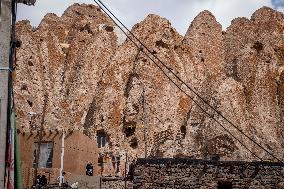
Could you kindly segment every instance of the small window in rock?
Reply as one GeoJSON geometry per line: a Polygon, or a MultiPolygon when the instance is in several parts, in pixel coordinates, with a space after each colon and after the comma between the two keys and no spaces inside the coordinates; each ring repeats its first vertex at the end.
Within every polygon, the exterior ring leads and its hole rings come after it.
{"type": "Polygon", "coordinates": [[[155,156],[158,157],[163,157],[164,155],[164,153],[159,149],[157,149],[155,156]]]}
{"type": "Polygon", "coordinates": [[[23,86],[22,84],[21,90],[28,90],[28,88],[26,84],[24,84],[23,86]]]}
{"type": "Polygon", "coordinates": [[[117,166],[116,173],[119,173],[120,169],[119,170],[120,164],[120,157],[117,157],[116,161],[117,159],[117,166]]]}
{"type": "Polygon", "coordinates": [[[86,24],[84,27],[80,28],[80,31],[87,31],[87,32],[92,34],[93,33],[91,29],[90,24],[86,24]]]}
{"type": "Polygon", "coordinates": [[[257,41],[257,42],[254,43],[253,48],[257,50],[257,52],[261,51],[263,48],[263,44],[257,41]]]}
{"type": "Polygon", "coordinates": [[[31,108],[33,106],[33,102],[29,100],[27,100],[27,102],[31,108]]]}
{"type": "Polygon", "coordinates": [[[184,139],[186,134],[186,126],[184,125],[180,127],[180,131],[182,135],[183,140],[184,139]]]}
{"type": "Polygon", "coordinates": [[[101,148],[105,146],[107,142],[107,139],[106,134],[104,130],[98,130],[97,133],[97,140],[98,148],[101,148]]]}
{"type": "Polygon", "coordinates": [[[21,46],[22,42],[18,39],[15,39],[15,40],[14,44],[16,48],[22,47],[21,46]]]}
{"type": "Polygon", "coordinates": [[[124,128],[124,132],[126,136],[126,137],[130,137],[130,136],[134,135],[136,128],[136,126],[126,126],[128,127],[124,128]]]}
{"type": "Polygon", "coordinates": [[[107,32],[111,32],[115,30],[114,29],[112,26],[106,26],[105,29],[107,32]]]}
{"type": "Polygon", "coordinates": [[[81,15],[81,13],[77,11],[73,11],[78,15],[81,15]]]}
{"type": "Polygon", "coordinates": [[[120,157],[118,156],[113,156],[112,159],[113,168],[115,171],[115,173],[118,173],[119,171],[120,161],[120,157]]]}
{"type": "Polygon", "coordinates": [[[220,156],[217,154],[213,154],[210,156],[210,160],[213,161],[219,161],[220,160],[220,156]]]}
{"type": "Polygon", "coordinates": [[[138,114],[139,110],[139,106],[137,104],[133,104],[133,108],[138,114]]]}
{"type": "Polygon", "coordinates": [[[103,165],[103,156],[99,156],[98,161],[98,165],[101,166],[103,165]]]}
{"type": "Polygon", "coordinates": [[[31,66],[33,66],[33,63],[30,61],[28,61],[28,65],[31,66]]]}
{"type": "Polygon", "coordinates": [[[218,181],[218,188],[216,189],[232,189],[232,182],[226,181],[218,181]]]}
{"type": "Polygon", "coordinates": [[[126,122],[124,117],[123,124],[123,132],[124,132],[126,137],[129,137],[135,134],[136,127],[137,123],[133,121],[129,122],[126,122]]]}
{"type": "Polygon", "coordinates": [[[133,138],[130,142],[130,147],[135,149],[136,148],[138,147],[138,143],[137,138],[133,138]]]}
{"type": "Polygon", "coordinates": [[[167,48],[168,50],[169,47],[170,46],[161,40],[157,41],[156,42],[156,46],[164,48],[167,48]]]}

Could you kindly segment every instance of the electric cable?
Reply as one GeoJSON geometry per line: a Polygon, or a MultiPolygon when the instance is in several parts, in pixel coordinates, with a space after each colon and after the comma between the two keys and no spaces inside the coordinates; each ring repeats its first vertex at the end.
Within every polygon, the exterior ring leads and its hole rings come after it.
{"type": "MultiPolygon", "coordinates": [[[[247,147],[237,138],[227,129],[215,118],[203,108],[202,107],[194,98],[189,95],[170,78],[161,67],[157,64],[153,58],[149,56],[146,52],[142,51],[163,73],[176,87],[192,100],[200,109],[212,119],[216,122],[228,133],[243,146],[252,154],[256,157],[262,161],[263,161],[262,158],[257,155],[253,152],[247,147]]],[[[112,20],[123,32],[127,37],[138,49],[142,47],[140,47],[134,42],[120,26],[114,21],[108,13],[104,11],[100,5],[94,0],[100,7],[112,20]]],[[[152,53],[150,50],[149,52],[152,54],[152,53]]]]}
{"type": "Polygon", "coordinates": [[[186,83],[178,76],[173,72],[171,68],[170,68],[164,63],[155,55],[150,51],[148,47],[143,43],[126,27],[110,10],[99,0],[94,0],[100,7],[112,20],[125,34],[127,37],[128,39],[129,37],[123,30],[115,21],[110,15],[106,13],[106,12],[100,5],[101,4],[117,21],[134,37],[147,51],[151,53],[151,55],[155,57],[164,67],[166,67],[169,72],[170,72],[190,90],[207,105],[223,118],[225,120],[230,124],[242,134],[251,141],[275,159],[282,163],[284,163],[283,161],[278,158],[272,153],[270,152],[260,144],[258,143],[252,138],[246,134],[239,128],[224,116],[221,112],[217,110],[211,105],[186,83]],[[99,1],[101,3],[99,4],[95,1],[99,1]]]}
{"type": "MultiPolygon", "coordinates": [[[[246,134],[234,124],[224,116],[221,112],[217,110],[211,105],[194,90],[178,76],[173,72],[171,68],[170,68],[166,65],[155,55],[150,51],[148,47],[143,43],[126,27],[110,10],[99,0],[93,0],[96,2],[96,3],[103,11],[122,31],[126,36],[129,39],[135,44],[136,44],[121,27],[117,23],[102,7],[103,6],[129,33],[153,56],[165,67],[166,67],[169,72],[170,72],[189,89],[199,98],[212,109],[219,115],[236,129],[247,138],[275,159],[282,163],[284,163],[283,161],[278,158],[272,153],[270,152],[260,144],[258,143],[252,138],[246,134]],[[97,1],[98,1],[100,2],[98,3],[97,1]]],[[[162,72],[169,78],[164,71],[162,72]]],[[[188,94],[183,91],[187,96],[188,94]]],[[[157,65],[152,59],[151,60],[157,65]]],[[[143,52],[146,54],[144,51],[143,52]]],[[[162,70],[160,67],[159,68],[162,70]]]]}
{"type": "MultiPolygon", "coordinates": [[[[171,68],[170,68],[166,65],[155,55],[134,35],[116,16],[99,0],[98,0],[101,4],[101,5],[105,7],[116,20],[132,35],[147,51],[151,53],[151,55],[155,57],[163,66],[167,68],[168,72],[169,71],[177,78],[188,88],[198,97],[212,109],[224,119],[234,127],[245,136],[254,143],[265,151],[274,158],[283,163],[283,162],[267,150],[262,146],[253,140],[252,138],[245,134],[245,133],[232,123],[232,122],[222,115],[222,113],[217,110],[205,100],[196,92],[189,86],[178,76],[173,72],[171,68]]],[[[95,1],[100,7],[114,22],[119,28],[123,31],[121,27],[117,24],[111,16],[107,14],[105,10],[95,1]]],[[[129,37],[125,32],[123,33],[125,33],[127,37],[129,37]]]]}

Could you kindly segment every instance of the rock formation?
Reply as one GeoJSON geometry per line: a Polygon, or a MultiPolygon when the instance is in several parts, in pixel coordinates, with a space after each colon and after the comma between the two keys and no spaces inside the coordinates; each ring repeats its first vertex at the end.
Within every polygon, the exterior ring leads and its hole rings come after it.
{"type": "MultiPolygon", "coordinates": [[[[136,46],[128,39],[121,44],[121,37],[113,23],[96,6],[73,4],[60,18],[53,14],[47,14],[37,28],[32,28],[28,21],[22,21],[17,24],[17,36],[22,42],[22,46],[17,51],[17,63],[14,76],[14,88],[17,113],[17,122],[21,129],[26,131],[36,129],[41,121],[44,95],[48,98],[44,127],[48,129],[79,129],[91,137],[96,137],[96,131],[103,131],[107,134],[108,142],[104,150],[116,152],[127,151],[132,158],[145,156],[145,150],[148,157],[163,157],[192,156],[196,158],[207,158],[213,154],[219,154],[222,159],[241,160],[257,159],[243,147],[232,135],[236,137],[250,149],[264,159],[273,159],[234,128],[173,76],[170,72],[163,68],[166,74],[191,96],[213,117],[225,126],[230,131],[231,135],[201,110],[191,98],[179,90],[145,54],[152,56],[141,45],[136,46]]],[[[176,74],[216,109],[245,133],[280,158],[284,158],[282,149],[284,145],[284,37],[284,15],[270,8],[264,7],[255,12],[250,19],[242,18],[235,19],[225,32],[210,12],[204,10],[194,19],[184,37],[179,34],[171,25],[168,20],[155,15],[150,15],[132,28],[132,32],[161,60],[176,74]]]]}

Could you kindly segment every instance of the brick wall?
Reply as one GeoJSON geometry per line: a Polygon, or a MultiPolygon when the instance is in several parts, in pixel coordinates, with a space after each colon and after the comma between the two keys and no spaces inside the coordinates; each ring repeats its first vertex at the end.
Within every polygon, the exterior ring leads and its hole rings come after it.
{"type": "Polygon", "coordinates": [[[138,159],[134,169],[134,189],[151,188],[157,188],[161,189],[166,188],[177,188],[210,189],[217,189],[218,185],[227,184],[231,184],[233,189],[279,189],[283,188],[284,180],[284,165],[279,163],[265,162],[253,162],[211,161],[204,160],[184,159],[138,159]]]}
{"type": "MultiPolygon", "coordinates": [[[[68,180],[68,174],[85,175],[85,167],[88,161],[94,162],[93,163],[95,174],[98,170],[97,162],[98,160],[98,150],[96,141],[89,138],[79,131],[75,131],[70,133],[65,136],[64,161],[64,170],[67,174],[65,179],[68,180]]],[[[23,176],[23,180],[24,188],[31,186],[33,182],[34,178],[33,160],[34,158],[34,143],[38,141],[38,135],[34,134],[32,135],[29,133],[19,133],[19,136],[21,148],[21,163],[23,176]]],[[[53,142],[54,144],[53,153],[52,168],[41,168],[38,170],[38,174],[45,174],[48,179],[50,174],[50,183],[56,183],[59,175],[61,150],[61,141],[62,133],[59,132],[55,133],[45,133],[43,140],[45,142],[53,142]]]]}

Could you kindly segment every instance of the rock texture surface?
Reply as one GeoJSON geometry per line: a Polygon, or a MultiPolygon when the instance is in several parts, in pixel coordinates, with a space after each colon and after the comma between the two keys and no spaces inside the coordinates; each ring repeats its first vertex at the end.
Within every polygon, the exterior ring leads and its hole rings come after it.
{"type": "MultiPolygon", "coordinates": [[[[27,20],[17,23],[17,36],[22,42],[22,47],[17,50],[17,63],[14,78],[18,125],[26,131],[35,129],[41,122],[44,95],[48,96],[47,108],[44,123],[45,128],[65,128],[82,130],[91,137],[95,137],[98,130],[105,130],[109,142],[103,150],[116,152],[127,151],[131,158],[144,157],[146,151],[148,157],[167,157],[190,156],[197,158],[207,158],[213,154],[218,154],[224,159],[252,160],[256,158],[218,124],[207,115],[203,113],[193,100],[179,90],[143,52],[148,52],[143,48],[137,48],[130,40],[120,43],[120,36],[110,20],[96,6],[75,4],[66,10],[62,17],[51,14],[45,16],[38,28],[32,28],[27,20]]],[[[167,20],[155,15],[150,15],[132,28],[132,32],[161,60],[176,74],[215,108],[248,135],[279,157],[283,159],[284,94],[284,15],[270,8],[264,7],[255,12],[250,19],[240,18],[234,19],[225,32],[210,12],[204,10],[193,20],[185,36],[180,36],[167,20]]],[[[250,149],[264,159],[274,159],[242,135],[184,86],[168,71],[164,68],[165,73],[200,104],[204,109],[250,149]]]]}

